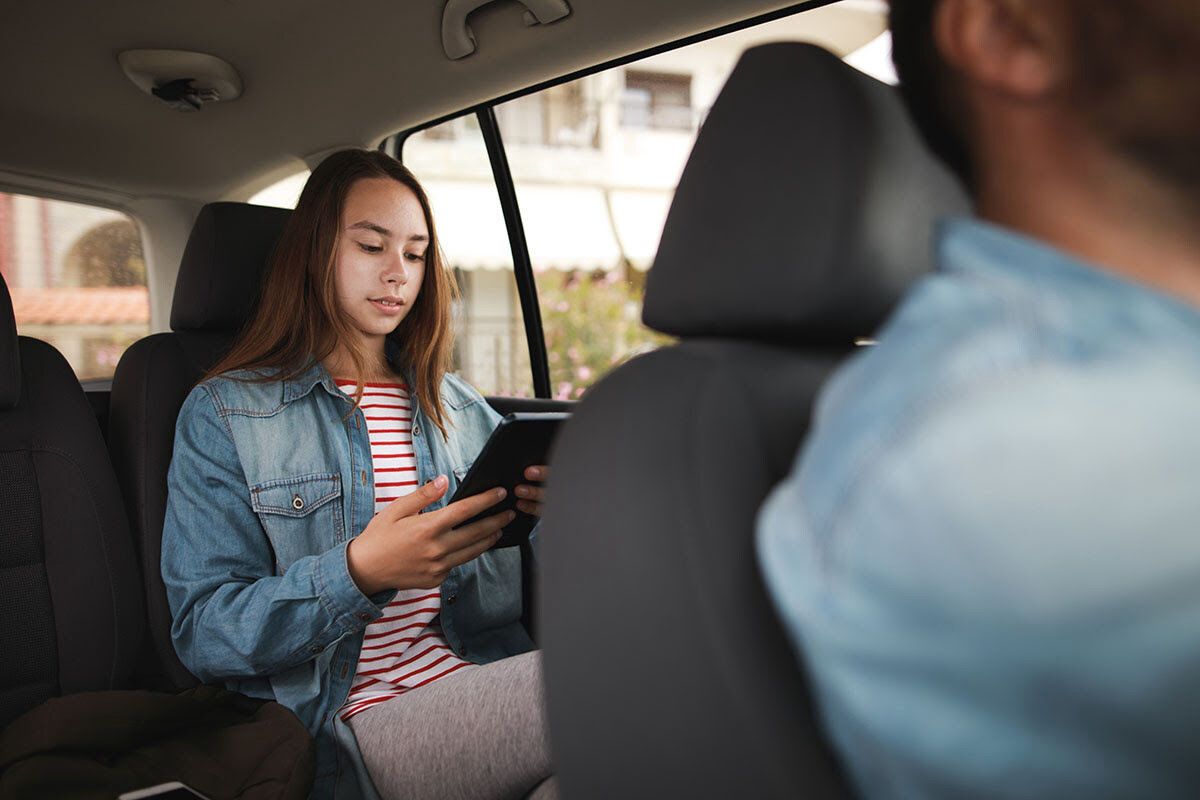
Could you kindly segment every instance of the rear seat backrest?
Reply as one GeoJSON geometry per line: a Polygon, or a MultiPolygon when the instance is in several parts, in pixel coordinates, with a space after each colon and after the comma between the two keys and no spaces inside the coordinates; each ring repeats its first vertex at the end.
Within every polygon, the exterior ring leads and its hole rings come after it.
{"type": "Polygon", "coordinates": [[[172,333],[156,334],[136,342],[122,357],[113,380],[109,424],[109,446],[124,496],[144,577],[150,635],[143,668],[149,682],[164,688],[184,688],[197,682],[177,658],[170,637],[171,617],[160,572],[161,537],[167,498],[167,473],[172,453],[176,419],[183,400],[210,367],[225,353],[248,317],[256,300],[266,263],[290,211],[238,203],[214,203],[205,206],[198,215],[184,253],[174,295],[171,318],[172,333]]]}
{"type": "Polygon", "coordinates": [[[0,529],[0,728],[48,698],[83,691],[128,688],[144,630],[141,583],[118,487],[95,416],[74,373],[61,354],[45,342],[17,335],[11,300],[6,286],[0,279],[0,510],[4,521],[0,529]]]}

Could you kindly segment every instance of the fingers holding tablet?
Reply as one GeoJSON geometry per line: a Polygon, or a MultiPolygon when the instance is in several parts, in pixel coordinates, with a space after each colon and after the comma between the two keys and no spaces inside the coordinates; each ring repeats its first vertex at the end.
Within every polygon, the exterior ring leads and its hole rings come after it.
{"type": "Polygon", "coordinates": [[[523,473],[523,479],[530,481],[536,481],[538,484],[520,484],[515,487],[514,493],[518,499],[515,504],[517,509],[531,515],[541,517],[545,498],[545,490],[542,484],[548,479],[549,469],[547,465],[537,465],[526,468],[523,473]]]}

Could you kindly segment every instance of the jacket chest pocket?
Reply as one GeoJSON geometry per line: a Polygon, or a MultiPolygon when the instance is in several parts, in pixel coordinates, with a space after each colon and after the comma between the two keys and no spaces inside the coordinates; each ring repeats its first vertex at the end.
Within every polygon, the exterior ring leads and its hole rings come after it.
{"type": "Polygon", "coordinates": [[[264,482],[251,487],[251,506],[258,516],[274,550],[278,571],[281,575],[297,559],[310,555],[318,555],[331,549],[344,539],[344,533],[341,478],[337,473],[306,475],[264,482]]]}

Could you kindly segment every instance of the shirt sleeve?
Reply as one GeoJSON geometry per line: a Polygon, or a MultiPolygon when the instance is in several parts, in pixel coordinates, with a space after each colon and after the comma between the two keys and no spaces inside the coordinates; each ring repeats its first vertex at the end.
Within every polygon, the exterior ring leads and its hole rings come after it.
{"type": "MultiPolygon", "coordinates": [[[[941,400],[893,428],[858,470],[805,457],[764,506],[759,522],[760,558],[768,586],[811,676],[828,732],[865,797],[1181,796],[1200,776],[1189,751],[1188,721],[1200,714],[1200,694],[1180,691],[1179,677],[1200,668],[1200,639],[1192,623],[1200,612],[1200,541],[1195,538],[1194,459],[1200,443],[1189,425],[1196,397],[1147,394],[1136,376],[1038,374],[1036,370],[1001,385],[941,400]],[[829,471],[846,477],[833,483],[822,479],[829,471]],[[812,508],[835,509],[815,519],[812,508]]],[[[826,442],[811,452],[838,452],[826,442]]]]}
{"type": "Polygon", "coordinates": [[[172,639],[183,663],[204,682],[277,674],[313,658],[344,636],[363,629],[382,613],[379,607],[361,593],[348,573],[345,543],[323,554],[299,558],[281,575],[274,575],[274,559],[268,538],[250,504],[249,491],[233,441],[208,389],[202,385],[190,394],[180,412],[168,482],[168,501],[164,526],[161,569],[173,618],[172,639]]]}

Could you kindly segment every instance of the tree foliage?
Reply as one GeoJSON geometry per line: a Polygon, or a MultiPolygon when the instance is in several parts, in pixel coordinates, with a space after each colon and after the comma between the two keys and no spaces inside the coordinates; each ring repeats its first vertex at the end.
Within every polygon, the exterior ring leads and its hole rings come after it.
{"type": "Polygon", "coordinates": [[[578,399],[584,391],[611,369],[638,354],[652,350],[671,342],[671,338],[646,328],[640,319],[645,276],[638,272],[624,280],[617,271],[571,272],[548,270],[536,275],[548,356],[552,390],[556,399],[578,399]]]}

